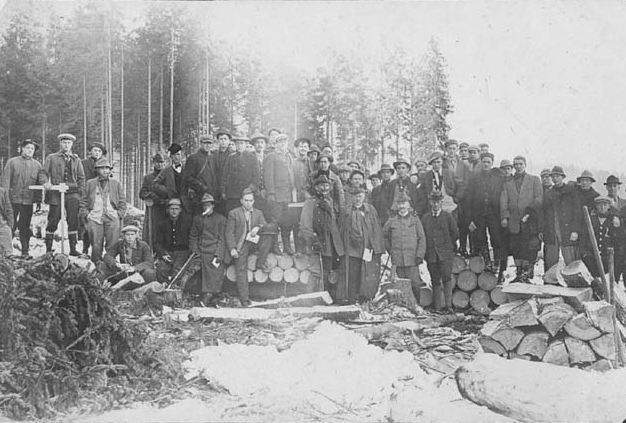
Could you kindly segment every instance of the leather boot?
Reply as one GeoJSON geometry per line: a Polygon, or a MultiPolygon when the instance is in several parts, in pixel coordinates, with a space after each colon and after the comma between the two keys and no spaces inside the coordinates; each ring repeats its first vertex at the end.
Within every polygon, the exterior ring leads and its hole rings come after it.
{"type": "Polygon", "coordinates": [[[46,254],[47,253],[53,252],[52,247],[54,236],[54,234],[49,234],[47,233],[45,237],[46,254]]]}
{"type": "Polygon", "coordinates": [[[69,255],[77,257],[82,255],[76,250],[77,240],[77,234],[71,234],[68,236],[70,247],[69,255]]]}
{"type": "Polygon", "coordinates": [[[29,254],[29,243],[30,237],[23,236],[20,234],[21,249],[22,257],[22,258],[26,259],[30,259],[32,258],[29,254]]]}
{"type": "Polygon", "coordinates": [[[290,236],[291,228],[285,227],[281,227],[280,230],[281,234],[281,238],[283,246],[283,253],[288,255],[292,255],[295,253],[292,247],[291,248],[290,236]]]}

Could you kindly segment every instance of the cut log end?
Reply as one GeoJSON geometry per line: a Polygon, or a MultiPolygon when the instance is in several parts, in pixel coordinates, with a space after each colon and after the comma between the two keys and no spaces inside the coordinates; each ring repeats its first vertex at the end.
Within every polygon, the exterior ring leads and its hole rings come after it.
{"type": "Polygon", "coordinates": [[[548,348],[548,344],[549,334],[543,331],[533,331],[524,336],[516,350],[517,353],[523,355],[530,355],[537,358],[537,359],[542,360],[548,348]]]}

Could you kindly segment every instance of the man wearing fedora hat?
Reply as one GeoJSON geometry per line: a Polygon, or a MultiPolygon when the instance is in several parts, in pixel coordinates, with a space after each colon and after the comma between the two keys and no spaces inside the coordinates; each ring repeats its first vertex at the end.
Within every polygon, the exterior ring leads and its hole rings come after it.
{"type": "Polygon", "coordinates": [[[258,193],[258,184],[261,178],[261,170],[257,159],[254,154],[247,152],[245,148],[249,140],[244,134],[239,134],[234,137],[236,151],[226,160],[220,181],[220,192],[222,196],[222,200],[225,204],[225,213],[228,213],[235,208],[240,206],[241,195],[244,189],[249,188],[258,193]]]}
{"type": "Polygon", "coordinates": [[[149,245],[153,244],[155,229],[158,223],[166,218],[166,213],[165,208],[167,200],[159,197],[153,189],[153,182],[165,166],[165,159],[159,152],[152,157],[153,171],[143,177],[142,184],[139,193],[139,198],[144,201],[147,208],[143,226],[143,237],[149,245]]]}
{"type": "Polygon", "coordinates": [[[170,164],[166,166],[156,177],[153,182],[153,191],[165,202],[173,198],[179,199],[182,203],[183,210],[190,212],[183,178],[184,170],[182,145],[173,142],[168,148],[170,159],[170,164]]]}
{"type": "Polygon", "coordinates": [[[431,192],[438,191],[443,194],[443,207],[446,212],[453,213],[456,220],[458,211],[454,212],[457,208],[457,187],[454,175],[450,169],[443,169],[443,154],[438,151],[432,153],[428,160],[431,169],[424,174],[420,182],[420,192],[419,196],[421,200],[418,214],[422,215],[427,212],[428,206],[427,199],[431,192]]]}
{"type": "Polygon", "coordinates": [[[626,206],[626,200],[619,196],[619,189],[622,184],[619,178],[613,175],[609,175],[605,183],[608,198],[611,200],[611,205],[615,210],[620,211],[626,206]]]}
{"type": "Polygon", "coordinates": [[[157,224],[159,229],[155,235],[154,249],[157,259],[156,267],[157,271],[157,279],[161,282],[169,282],[170,278],[177,274],[189,257],[190,242],[191,220],[187,214],[183,212],[183,208],[182,201],[178,198],[170,198],[167,204],[167,218],[157,224]]]}
{"type": "MultiPolygon", "coordinates": [[[[230,154],[221,151],[221,140],[220,143],[220,151],[212,155],[210,153],[214,139],[208,135],[200,137],[200,149],[195,153],[189,156],[183,170],[183,183],[186,188],[190,206],[194,214],[201,213],[201,206],[200,200],[205,193],[209,193],[215,197],[219,197],[219,173],[222,157],[219,155],[230,154]]],[[[227,133],[218,133],[224,142],[224,136],[228,142],[231,136],[227,133]]]]}
{"type": "Polygon", "coordinates": [[[32,140],[28,139],[21,143],[21,155],[8,159],[3,172],[1,186],[5,188],[8,192],[13,215],[13,223],[19,231],[22,255],[25,259],[29,257],[29,242],[32,235],[30,227],[33,210],[33,203],[41,203],[41,196],[40,192],[28,189],[30,185],[36,185],[42,168],[40,162],[33,158],[34,152],[39,148],[32,140]]]}
{"type": "MultiPolygon", "coordinates": [[[[112,246],[108,247],[103,259],[98,267],[100,274],[100,278],[103,280],[110,276],[117,275],[116,279],[120,280],[132,274],[137,273],[142,277],[144,283],[148,283],[156,280],[156,270],[152,251],[149,245],[143,241],[139,239],[139,229],[133,225],[127,225],[121,230],[123,238],[115,242],[112,246]]],[[[110,278],[109,283],[115,283],[115,278],[110,278]]]]}
{"type": "Polygon", "coordinates": [[[349,208],[354,202],[355,197],[364,191],[365,193],[365,197],[364,201],[367,203],[371,203],[369,192],[363,187],[365,179],[365,175],[362,171],[357,169],[352,171],[349,178],[348,183],[344,188],[345,199],[346,203],[346,207],[349,208]]]}
{"type": "MultiPolygon", "coordinates": [[[[618,213],[620,216],[623,224],[626,220],[626,200],[619,195],[620,184],[622,184],[618,177],[613,175],[609,175],[605,183],[606,189],[608,194],[607,197],[610,201],[612,211],[618,213]]],[[[619,232],[615,245],[615,275],[616,281],[619,281],[626,264],[626,235],[623,230],[619,232]]]]}
{"type": "Polygon", "coordinates": [[[309,149],[307,153],[308,161],[308,173],[315,172],[317,169],[317,160],[320,155],[321,155],[321,151],[317,145],[316,144],[312,144],[309,149]]]}
{"type": "Polygon", "coordinates": [[[398,177],[390,181],[386,195],[383,195],[383,201],[389,204],[390,210],[395,211],[397,208],[396,198],[400,197],[400,193],[405,193],[411,200],[411,206],[419,215],[420,209],[420,198],[417,186],[411,182],[410,177],[411,164],[405,159],[400,158],[393,163],[393,167],[398,177]]]}
{"type": "Polygon", "coordinates": [[[106,240],[106,248],[110,247],[118,240],[120,233],[120,224],[126,212],[126,204],[124,191],[118,181],[110,177],[110,171],[112,167],[106,157],[101,157],[95,165],[98,177],[88,180],[83,190],[80,202],[80,210],[79,214],[85,225],[92,247],[91,261],[97,264],[102,260],[103,248],[106,240]]]}
{"type": "Polygon", "coordinates": [[[563,182],[566,176],[561,166],[554,166],[551,171],[551,176],[554,184],[546,194],[543,205],[545,220],[542,234],[546,253],[544,260],[548,269],[559,261],[559,252],[561,252],[566,265],[579,258],[579,253],[578,249],[583,227],[582,205],[574,187],[563,182]]]}
{"type": "Polygon", "coordinates": [[[381,180],[381,182],[379,186],[373,188],[371,194],[371,202],[377,211],[381,225],[384,225],[388,218],[391,205],[386,200],[389,196],[388,192],[390,184],[391,178],[395,171],[391,165],[383,163],[380,169],[377,173],[381,180]]]}
{"type": "Polygon", "coordinates": [[[264,159],[265,152],[268,140],[268,138],[259,131],[257,129],[250,137],[250,144],[254,146],[254,153],[259,163],[259,166],[262,172],[262,167],[264,159]]]}
{"type": "Polygon", "coordinates": [[[596,182],[592,173],[588,170],[584,170],[581,174],[576,181],[577,182],[576,189],[582,205],[587,206],[589,211],[595,209],[595,203],[594,199],[600,195],[591,185],[596,182]]]}
{"type": "Polygon", "coordinates": [[[68,186],[68,190],[65,194],[65,204],[61,204],[61,193],[57,191],[46,191],[46,199],[49,205],[48,222],[45,241],[47,252],[51,252],[54,235],[57,229],[61,216],[61,207],[65,207],[70,249],[69,254],[73,256],[81,256],[76,249],[78,229],[78,222],[79,200],[85,184],[85,176],[81,160],[76,154],[72,153],[72,147],[76,137],[71,134],[59,134],[58,138],[60,146],[60,150],[47,156],[44,165],[44,169],[49,180],[43,185],[47,188],[64,182],[68,186]]]}

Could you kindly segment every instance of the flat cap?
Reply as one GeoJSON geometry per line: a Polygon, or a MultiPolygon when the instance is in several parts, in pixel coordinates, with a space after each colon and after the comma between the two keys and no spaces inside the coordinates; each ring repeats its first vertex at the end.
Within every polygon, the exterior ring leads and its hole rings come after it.
{"type": "Polygon", "coordinates": [[[508,167],[513,167],[513,166],[510,160],[506,159],[502,159],[504,160],[501,160],[499,168],[500,167],[502,169],[508,167]]]}
{"type": "Polygon", "coordinates": [[[567,175],[564,172],[562,167],[560,166],[554,166],[551,171],[551,175],[560,175],[564,177],[567,175]]]}
{"type": "Polygon", "coordinates": [[[485,152],[480,155],[480,158],[481,160],[486,157],[489,157],[492,161],[492,163],[494,159],[494,155],[493,154],[489,152],[485,152]]]}
{"type": "Polygon", "coordinates": [[[457,141],[454,139],[449,139],[445,141],[444,146],[446,149],[449,146],[454,145],[458,145],[458,141],[457,141]]]}
{"type": "Polygon", "coordinates": [[[182,150],[182,146],[180,144],[176,143],[172,143],[168,148],[168,150],[170,153],[171,154],[175,154],[182,150]]]}
{"type": "Polygon", "coordinates": [[[59,134],[57,137],[59,141],[67,139],[72,141],[72,142],[76,141],[76,137],[74,135],[67,133],[61,133],[63,134],[59,134]]]}
{"type": "Polygon", "coordinates": [[[201,199],[201,203],[210,202],[214,203],[215,201],[214,197],[210,194],[209,193],[205,193],[202,197],[201,199]]]}
{"type": "Polygon", "coordinates": [[[293,142],[294,147],[298,147],[298,145],[302,142],[303,142],[307,143],[310,148],[311,144],[311,140],[309,138],[303,137],[301,137],[297,139],[293,142]]]}
{"type": "Polygon", "coordinates": [[[547,169],[543,169],[540,174],[541,177],[545,176],[549,176],[551,174],[551,170],[546,168],[547,169]]]}
{"type": "Polygon", "coordinates": [[[468,147],[468,151],[478,151],[481,149],[476,145],[469,145],[468,147]]]}
{"type": "Polygon", "coordinates": [[[180,199],[178,198],[172,198],[168,200],[167,207],[175,206],[179,206],[182,207],[182,203],[180,199]]]}
{"type": "Polygon", "coordinates": [[[435,151],[429,156],[428,160],[428,164],[430,164],[434,161],[438,159],[443,159],[443,154],[440,152],[439,151],[435,151]]]}
{"type": "Polygon", "coordinates": [[[612,201],[608,196],[600,195],[594,198],[594,200],[595,203],[604,203],[611,204],[612,202],[612,201]]]}
{"type": "Polygon", "coordinates": [[[123,233],[130,231],[135,231],[133,232],[139,233],[139,229],[137,226],[133,225],[125,225],[121,231],[123,233]]]}

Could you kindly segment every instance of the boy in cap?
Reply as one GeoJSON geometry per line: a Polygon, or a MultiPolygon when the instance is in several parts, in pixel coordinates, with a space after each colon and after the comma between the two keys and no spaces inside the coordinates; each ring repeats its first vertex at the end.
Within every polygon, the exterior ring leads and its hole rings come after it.
{"type": "Polygon", "coordinates": [[[455,283],[451,280],[452,269],[452,262],[456,241],[459,235],[458,228],[454,218],[442,208],[443,196],[440,191],[433,191],[429,196],[429,211],[423,216],[422,221],[426,242],[426,249],[425,258],[427,262],[427,266],[431,279],[435,311],[452,311],[452,291],[455,283]],[[443,302],[442,299],[442,288],[443,290],[443,302]]]}
{"type": "Polygon", "coordinates": [[[340,165],[338,168],[338,175],[344,187],[348,186],[351,173],[352,173],[352,169],[350,166],[346,165],[340,165]]]}
{"type": "Polygon", "coordinates": [[[172,198],[168,200],[167,209],[167,218],[158,224],[158,230],[155,235],[154,251],[158,260],[156,265],[158,278],[160,282],[169,282],[170,278],[176,275],[183,266],[189,256],[190,242],[191,220],[186,213],[183,212],[182,201],[178,198],[172,198]]]}
{"type": "Polygon", "coordinates": [[[168,148],[170,159],[170,164],[164,167],[164,169],[158,174],[154,180],[152,188],[162,201],[167,203],[168,200],[174,198],[181,200],[182,206],[185,211],[190,212],[189,205],[187,201],[186,189],[184,184],[183,175],[184,170],[183,161],[183,153],[181,144],[173,143],[168,148]]]}
{"type": "Polygon", "coordinates": [[[51,252],[53,240],[61,217],[61,207],[65,207],[68,230],[68,236],[71,256],[80,256],[80,253],[76,250],[78,229],[79,200],[85,184],[85,175],[81,161],[77,155],[72,152],[72,147],[76,137],[71,134],[59,134],[58,138],[60,146],[60,150],[47,156],[43,167],[49,179],[44,185],[47,191],[46,198],[49,205],[48,220],[45,242],[47,252],[51,252]],[[58,185],[64,182],[68,187],[64,200],[66,204],[61,204],[61,193],[57,191],[48,191],[52,185],[58,185]]]}
{"type": "Polygon", "coordinates": [[[32,235],[30,227],[33,210],[33,203],[41,203],[41,197],[40,192],[28,189],[30,185],[36,185],[42,168],[41,164],[37,160],[33,158],[34,152],[39,148],[32,140],[28,139],[21,144],[21,154],[8,160],[5,166],[2,178],[2,186],[7,190],[12,208],[13,221],[19,231],[21,246],[22,257],[28,259],[29,257],[29,242],[32,235]]]}
{"type": "MultiPolygon", "coordinates": [[[[608,248],[621,249],[619,243],[623,242],[624,236],[624,229],[619,215],[611,206],[611,200],[606,196],[598,196],[594,198],[595,207],[590,212],[590,218],[605,273],[609,271],[608,254],[608,248]]],[[[584,262],[594,277],[601,276],[594,256],[592,244],[588,231],[585,231],[581,245],[581,253],[584,262]]],[[[621,273],[623,263],[618,264],[615,260],[615,274],[621,273]]],[[[619,281],[617,275],[615,280],[619,281]]]]}
{"type": "Polygon", "coordinates": [[[321,152],[319,148],[316,144],[312,144],[310,147],[309,151],[307,152],[308,162],[308,172],[309,174],[316,171],[318,169],[317,164],[317,160],[321,154],[321,152]]]}
{"type": "Polygon", "coordinates": [[[418,216],[410,207],[410,198],[403,193],[397,200],[398,209],[396,214],[388,219],[383,227],[382,232],[385,242],[386,249],[390,256],[392,264],[396,267],[397,276],[401,278],[407,278],[411,279],[413,293],[419,303],[421,280],[418,266],[422,263],[425,255],[426,247],[426,240],[424,230],[421,222],[418,216]]]}
{"type": "Polygon", "coordinates": [[[138,273],[145,284],[156,280],[156,271],[152,251],[148,244],[138,239],[139,233],[139,229],[133,225],[127,225],[122,230],[122,238],[107,248],[107,252],[104,256],[103,260],[98,267],[103,280],[109,277],[109,283],[112,284],[132,274],[138,273]]]}
{"type": "Polygon", "coordinates": [[[163,157],[160,153],[156,153],[152,159],[153,167],[153,171],[143,177],[142,184],[139,193],[139,198],[144,201],[147,208],[143,226],[143,235],[146,241],[149,245],[153,244],[155,233],[155,229],[158,223],[166,218],[166,213],[165,208],[167,200],[159,197],[153,189],[153,182],[165,166],[165,161],[163,157]]]}
{"type": "Polygon", "coordinates": [[[110,171],[112,167],[106,157],[101,157],[95,165],[98,177],[88,180],[83,190],[79,205],[80,209],[79,214],[89,235],[92,247],[91,261],[97,265],[101,260],[105,241],[107,250],[118,240],[120,232],[120,224],[126,212],[126,204],[124,191],[118,181],[110,177],[110,171]]]}
{"type": "Polygon", "coordinates": [[[564,183],[565,174],[561,166],[553,166],[551,176],[554,184],[546,194],[543,206],[545,218],[543,232],[543,240],[545,244],[545,263],[548,269],[559,261],[559,250],[562,254],[566,265],[579,258],[578,248],[583,225],[582,208],[579,198],[574,187],[564,183]]]}

